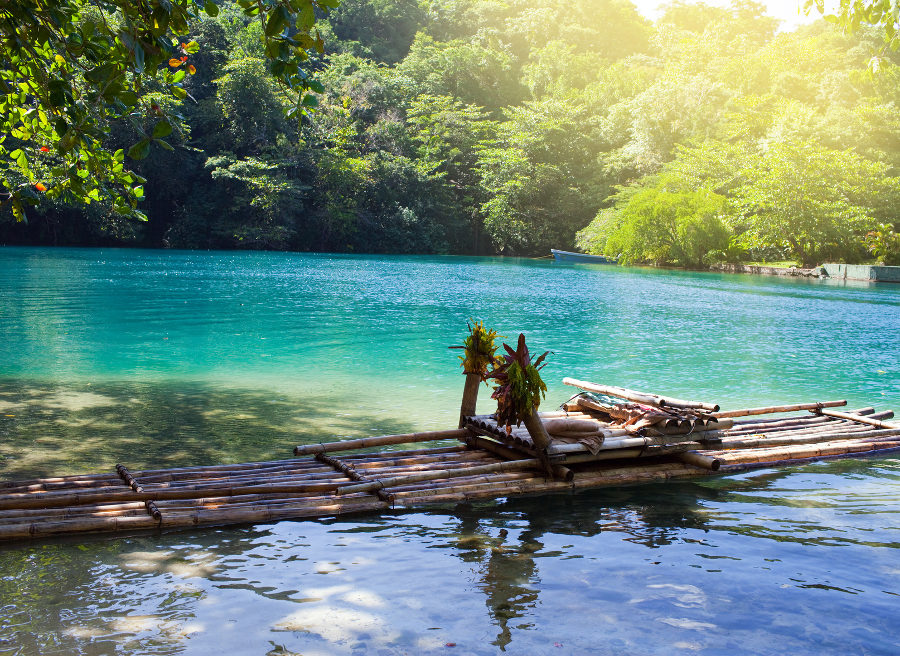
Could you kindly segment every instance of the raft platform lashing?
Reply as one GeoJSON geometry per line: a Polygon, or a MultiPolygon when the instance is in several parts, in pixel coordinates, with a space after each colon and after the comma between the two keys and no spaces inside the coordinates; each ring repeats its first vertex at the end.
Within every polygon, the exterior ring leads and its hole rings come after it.
{"type": "Polygon", "coordinates": [[[226,465],[133,471],[122,464],[110,473],[0,482],[0,540],[17,540],[81,533],[99,533],[253,523],[408,508],[425,505],[623,485],[742,471],[753,468],[793,464],[824,458],[851,457],[900,450],[900,425],[886,422],[894,413],[865,408],[850,412],[834,410],[846,401],[821,402],[720,412],[715,405],[669,398],[567,379],[563,382],[585,389],[555,411],[538,414],[551,439],[545,453],[536,448],[526,428],[498,426],[492,416],[464,416],[463,428],[298,446],[293,459],[226,465]],[[362,449],[454,439],[460,443],[396,451],[340,453],[362,449]]]}

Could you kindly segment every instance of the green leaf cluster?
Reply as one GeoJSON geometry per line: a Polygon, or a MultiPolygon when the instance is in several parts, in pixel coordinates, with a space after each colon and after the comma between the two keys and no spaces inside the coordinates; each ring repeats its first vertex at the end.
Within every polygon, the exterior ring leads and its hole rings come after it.
{"type": "Polygon", "coordinates": [[[477,374],[484,380],[489,367],[494,366],[497,361],[496,352],[498,348],[496,341],[499,336],[495,330],[486,328],[482,321],[468,322],[469,333],[461,345],[449,347],[453,349],[464,349],[464,354],[459,357],[464,374],[477,374]]]}
{"type": "Polygon", "coordinates": [[[825,0],[804,0],[804,10],[808,13],[814,9],[828,22],[841,27],[851,33],[858,31],[865,24],[881,27],[883,31],[884,47],[880,56],[876,55],[870,63],[874,69],[879,66],[881,57],[889,49],[895,51],[900,50],[900,4],[895,0],[840,0],[836,8],[836,13],[825,13],[833,8],[826,4],[825,0]]]}
{"type": "Polygon", "coordinates": [[[518,425],[533,412],[537,411],[547,389],[539,371],[545,366],[545,360],[549,352],[545,352],[533,362],[525,341],[524,335],[520,333],[515,350],[507,344],[502,345],[507,354],[502,356],[502,361],[490,372],[486,375],[486,379],[494,379],[496,383],[492,396],[498,403],[498,408],[495,416],[499,425],[504,425],[509,433],[513,424],[518,425]]]}
{"type": "Polygon", "coordinates": [[[866,235],[866,244],[871,252],[882,264],[890,266],[900,266],[900,233],[894,230],[891,225],[882,223],[866,235]]]}
{"type": "MultiPolygon", "coordinates": [[[[145,218],[137,206],[142,197],[141,177],[124,167],[123,152],[133,161],[146,159],[153,144],[170,149],[166,138],[172,135],[177,117],[166,114],[149,96],[156,92],[181,101],[189,97],[185,83],[198,70],[192,59],[200,52],[200,44],[186,37],[203,13],[216,17],[220,6],[208,0],[202,6],[193,0],[105,0],[99,4],[89,0],[18,0],[0,7],[0,183],[0,207],[9,207],[17,221],[25,221],[25,205],[38,205],[40,192],[48,198],[86,204],[102,200],[120,215],[145,218]],[[106,141],[115,122],[130,122],[138,132],[138,140],[120,149],[110,149],[106,141]],[[145,117],[155,118],[150,129],[144,129],[145,117]]],[[[321,88],[302,67],[310,49],[323,51],[322,37],[314,31],[315,6],[334,7],[337,0],[286,0],[282,2],[240,1],[245,12],[268,22],[263,46],[277,80],[293,93],[297,108],[314,106],[307,90],[321,88]]]]}

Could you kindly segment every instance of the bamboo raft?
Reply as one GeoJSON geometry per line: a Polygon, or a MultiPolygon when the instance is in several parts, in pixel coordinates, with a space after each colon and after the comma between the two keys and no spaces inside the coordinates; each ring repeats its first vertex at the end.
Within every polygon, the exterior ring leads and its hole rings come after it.
{"type": "Polygon", "coordinates": [[[676,399],[566,378],[563,382],[584,390],[554,411],[534,414],[539,421],[508,431],[491,416],[475,416],[471,380],[467,381],[459,428],[454,429],[297,446],[291,459],[227,465],[132,471],[122,464],[110,473],[0,482],[0,540],[19,540],[80,533],[102,533],[265,522],[407,508],[527,494],[540,494],[741,472],[754,468],[793,465],[821,459],[864,456],[900,450],[900,424],[886,422],[894,414],[863,407],[852,412],[833,410],[847,401],[820,402],[726,411],[713,404],[676,399]],[[358,453],[363,449],[427,442],[442,443],[408,450],[358,453]]]}

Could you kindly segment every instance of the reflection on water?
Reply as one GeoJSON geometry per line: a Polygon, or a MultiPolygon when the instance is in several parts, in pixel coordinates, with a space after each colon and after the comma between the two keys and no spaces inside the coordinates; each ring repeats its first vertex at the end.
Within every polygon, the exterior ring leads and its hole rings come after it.
{"type": "Polygon", "coordinates": [[[0,553],[0,654],[204,654],[217,652],[241,654],[549,654],[896,653],[900,632],[896,620],[900,581],[896,517],[900,514],[900,460],[874,459],[751,473],[738,477],[449,507],[433,511],[126,538],[73,540],[4,548],[0,553]]]}

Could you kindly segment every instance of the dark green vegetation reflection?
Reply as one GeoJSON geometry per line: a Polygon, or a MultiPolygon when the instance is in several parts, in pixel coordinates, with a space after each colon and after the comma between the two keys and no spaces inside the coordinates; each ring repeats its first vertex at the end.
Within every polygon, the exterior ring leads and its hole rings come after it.
{"type": "MultiPolygon", "coordinates": [[[[728,8],[672,1],[652,23],[627,0],[346,0],[318,21],[326,49],[306,63],[324,86],[316,112],[301,121],[284,117],[297,100],[278,86],[265,61],[260,22],[226,0],[216,14],[192,21],[189,36],[200,48],[190,59],[197,72],[181,81],[190,98],[181,103],[159,100],[172,117],[171,152],[155,146],[146,159],[127,163],[147,180],[140,209],[150,218],[145,225],[128,221],[101,202],[85,208],[46,200],[25,225],[0,214],[0,243],[399,253],[546,254],[550,247],[571,249],[577,240],[583,248],[637,262],[669,263],[696,269],[715,261],[791,260],[808,266],[830,260],[900,262],[898,207],[900,53],[884,47],[884,29],[866,25],[849,37],[824,20],[784,33],[758,2],[733,1],[728,8]],[[867,66],[873,53],[885,49],[877,66],[867,66]]],[[[140,137],[131,122],[112,121],[105,145],[125,149],[140,137]]],[[[55,155],[38,153],[34,168],[53,167],[55,155]]]]}
{"type": "Polygon", "coordinates": [[[900,585],[895,517],[900,510],[900,460],[884,459],[838,462],[729,478],[441,508],[427,512],[157,535],[0,547],[0,653],[9,654],[322,654],[622,654],[894,654],[900,637],[895,614],[900,585]]]}

